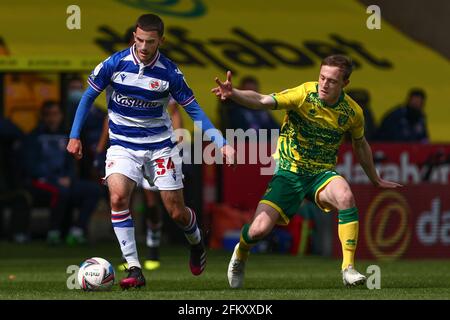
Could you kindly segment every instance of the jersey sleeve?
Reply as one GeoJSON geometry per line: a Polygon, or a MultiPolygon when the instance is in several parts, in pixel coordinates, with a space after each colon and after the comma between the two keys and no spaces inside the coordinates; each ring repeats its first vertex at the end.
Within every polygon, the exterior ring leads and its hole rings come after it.
{"type": "Polygon", "coordinates": [[[114,60],[110,57],[105,60],[96,66],[89,76],[87,81],[90,86],[96,91],[100,93],[109,85],[114,71],[114,60]]]}
{"type": "Polygon", "coordinates": [[[303,102],[306,96],[306,90],[304,85],[300,85],[300,86],[282,91],[278,93],[274,93],[271,95],[274,99],[276,101],[276,105],[275,109],[279,110],[286,109],[293,109],[299,107],[303,102]]]}
{"type": "Polygon", "coordinates": [[[361,139],[364,135],[364,116],[361,107],[357,106],[355,109],[355,114],[350,131],[352,139],[361,139]]]}
{"type": "Polygon", "coordinates": [[[175,100],[178,104],[184,107],[190,103],[195,100],[193,92],[188,85],[181,71],[176,67],[172,75],[169,90],[171,95],[175,100]]]}

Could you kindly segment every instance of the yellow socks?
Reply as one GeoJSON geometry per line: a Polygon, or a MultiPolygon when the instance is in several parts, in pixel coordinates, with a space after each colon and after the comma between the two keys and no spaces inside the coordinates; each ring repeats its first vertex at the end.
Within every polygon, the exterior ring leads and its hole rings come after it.
{"type": "Polygon", "coordinates": [[[339,222],[338,227],[338,233],[342,248],[343,255],[342,270],[348,267],[348,265],[354,265],[354,258],[357,244],[359,223],[358,220],[358,211],[356,207],[347,209],[339,210],[338,215],[339,222]]]}
{"type": "Polygon", "coordinates": [[[238,249],[236,253],[238,259],[244,261],[246,261],[250,252],[251,248],[255,245],[256,245],[259,240],[254,240],[250,239],[248,233],[250,225],[249,224],[245,224],[242,229],[238,249]]]}

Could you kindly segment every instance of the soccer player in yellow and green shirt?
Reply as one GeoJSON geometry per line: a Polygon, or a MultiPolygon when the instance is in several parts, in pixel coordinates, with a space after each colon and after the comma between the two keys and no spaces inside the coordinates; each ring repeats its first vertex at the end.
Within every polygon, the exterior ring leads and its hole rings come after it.
{"type": "Polygon", "coordinates": [[[216,78],[217,87],[211,91],[223,100],[229,99],[251,108],[260,109],[286,110],[286,115],[283,122],[277,147],[278,167],[262,199],[258,205],[252,222],[242,228],[240,241],[235,248],[228,269],[228,278],[231,288],[239,288],[243,286],[245,265],[251,248],[271,231],[276,224],[288,224],[290,219],[297,211],[300,204],[305,197],[312,201],[326,213],[336,209],[338,213],[338,234],[342,245],[343,259],[341,271],[344,285],[355,285],[365,283],[366,277],[354,269],[354,258],[358,237],[358,212],[351,189],[347,181],[335,171],[338,149],[347,131],[351,134],[353,149],[363,169],[374,185],[383,188],[396,188],[402,185],[381,179],[375,169],[371,149],[364,136],[364,120],[362,108],[342,90],[349,82],[349,78],[352,71],[352,62],[347,56],[333,55],[324,59],[321,64],[318,82],[306,82],[294,88],[270,95],[265,95],[252,91],[233,88],[231,81],[231,72],[227,72],[227,80],[223,82],[216,78]]]}

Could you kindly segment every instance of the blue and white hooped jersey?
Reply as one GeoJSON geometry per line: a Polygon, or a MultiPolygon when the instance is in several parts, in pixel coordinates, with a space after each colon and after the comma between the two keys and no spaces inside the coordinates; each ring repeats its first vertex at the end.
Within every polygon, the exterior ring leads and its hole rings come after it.
{"type": "Polygon", "coordinates": [[[171,96],[183,107],[195,100],[193,93],[187,84],[182,73],[173,62],[158,52],[149,64],[143,65],[135,54],[134,46],[116,53],[108,58],[97,66],[88,78],[88,83],[94,90],[101,92],[109,85],[111,89],[110,96],[108,100],[109,134],[111,145],[118,145],[135,150],[152,150],[174,146],[171,138],[173,129],[170,117],[167,111],[167,106],[171,96]]]}

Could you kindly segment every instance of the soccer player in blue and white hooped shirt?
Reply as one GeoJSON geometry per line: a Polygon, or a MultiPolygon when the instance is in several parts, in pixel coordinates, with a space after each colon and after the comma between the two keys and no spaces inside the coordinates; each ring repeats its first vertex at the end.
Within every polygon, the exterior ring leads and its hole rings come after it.
{"type": "MultiPolygon", "coordinates": [[[[172,130],[171,120],[166,110],[170,95],[182,106],[194,121],[201,121],[203,131],[215,128],[197,102],[183,75],[174,63],[159,52],[158,48],[163,43],[164,23],[157,15],[145,14],[138,18],[134,34],[135,44],[128,49],[115,53],[97,66],[88,79],[89,87],[84,93],[77,110],[71,132],[67,150],[78,160],[82,157],[82,145],[79,138],[81,129],[90,107],[98,95],[110,84],[113,90],[108,106],[110,145],[107,153],[105,178],[109,187],[112,224],[123,254],[129,266],[129,275],[120,281],[121,288],[138,287],[145,285],[145,279],[142,273],[136,246],[134,225],[130,211],[130,200],[134,188],[142,179],[143,174],[150,179],[159,190],[165,207],[171,217],[183,230],[191,246],[189,263],[191,271],[195,276],[201,274],[206,264],[206,253],[201,233],[198,227],[194,211],[184,205],[181,161],[178,149],[171,140],[172,130]]],[[[233,162],[235,151],[220,134],[214,141],[220,149],[228,164],[233,162]]]]}

